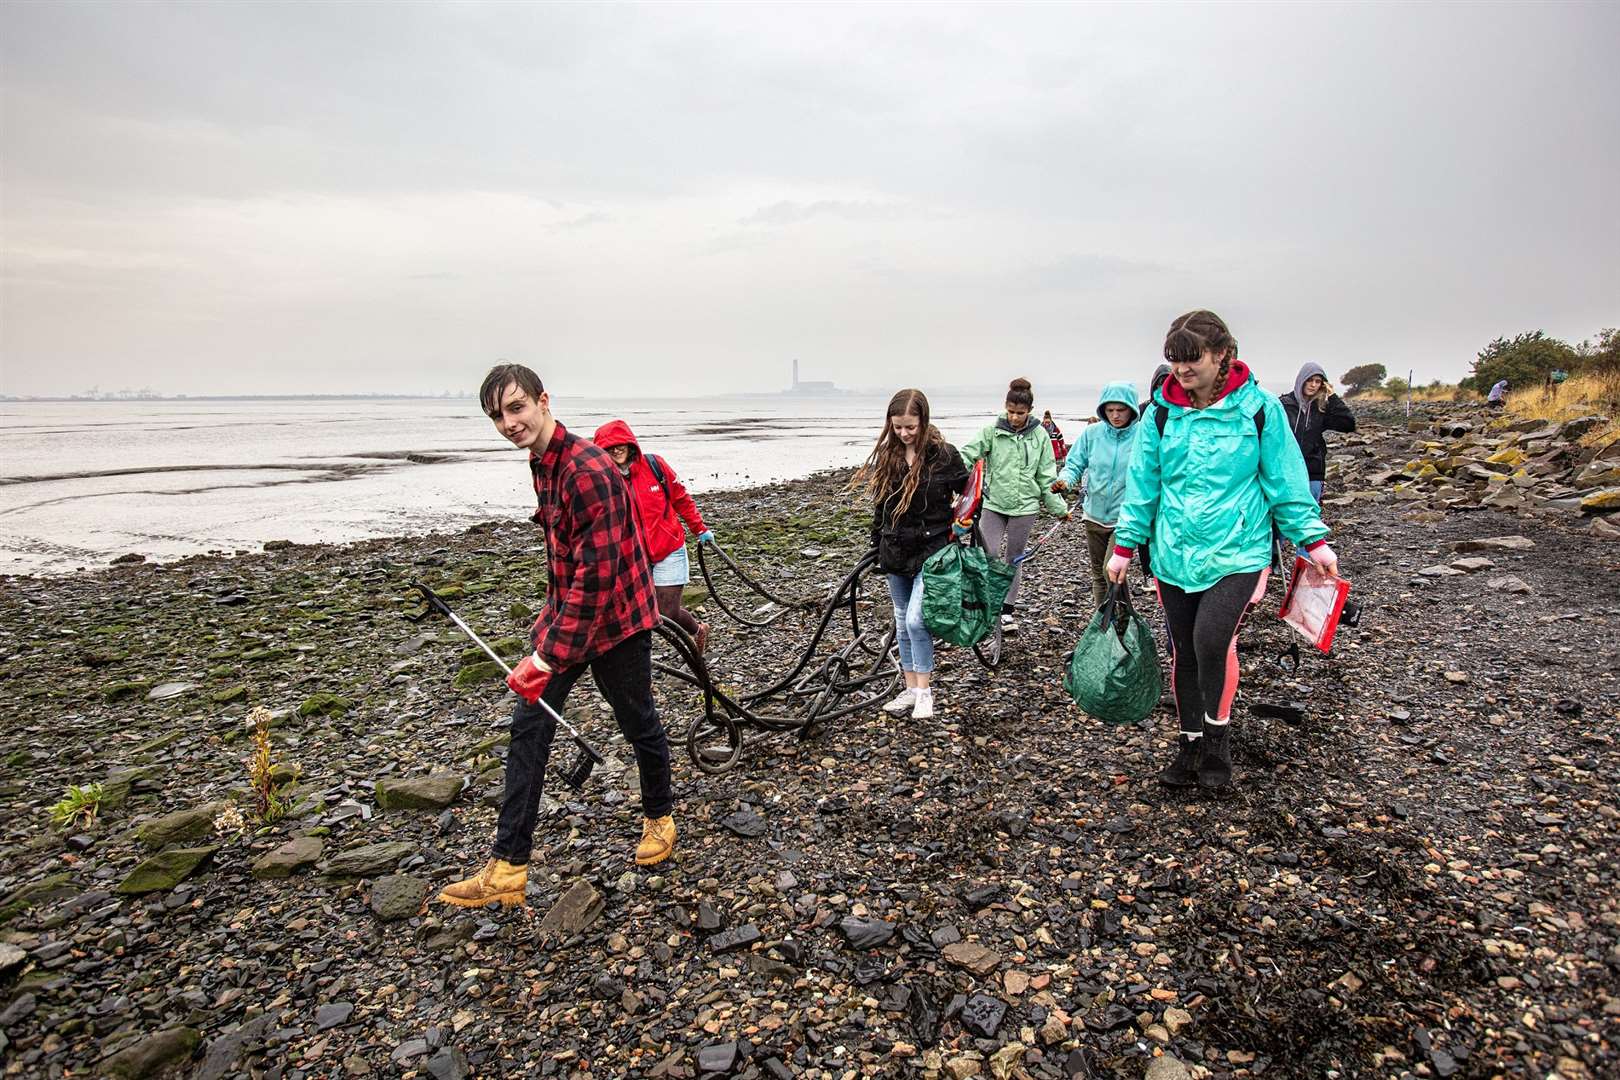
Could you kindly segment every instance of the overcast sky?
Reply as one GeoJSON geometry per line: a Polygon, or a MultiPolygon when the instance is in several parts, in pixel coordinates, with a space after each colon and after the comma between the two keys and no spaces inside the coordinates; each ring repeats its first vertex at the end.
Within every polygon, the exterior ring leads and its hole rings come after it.
{"type": "Polygon", "coordinates": [[[805,376],[865,387],[996,385],[1019,373],[1049,384],[1146,377],[1174,315],[1204,305],[1227,317],[1249,362],[1273,385],[1312,359],[1336,375],[1359,361],[1453,379],[1491,337],[1536,328],[1576,341],[1620,320],[1620,4],[1148,6],[624,6],[11,3],[0,6],[3,289],[0,293],[0,393],[45,394],[146,386],[167,394],[468,390],[497,357],[530,362],[559,393],[778,390],[797,356],[805,376]]]}

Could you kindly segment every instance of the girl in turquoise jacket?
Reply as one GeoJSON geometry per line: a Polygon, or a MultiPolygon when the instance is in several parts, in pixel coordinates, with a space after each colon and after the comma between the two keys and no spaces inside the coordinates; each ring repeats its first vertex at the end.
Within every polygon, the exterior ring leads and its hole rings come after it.
{"type": "Polygon", "coordinates": [[[1199,310],[1176,319],[1167,335],[1163,355],[1173,368],[1139,427],[1107,577],[1122,585],[1135,547],[1150,540],[1153,568],[1172,641],[1172,684],[1180,725],[1176,759],[1157,778],[1169,787],[1202,786],[1218,793],[1231,785],[1229,719],[1238,679],[1236,632],[1243,613],[1264,593],[1271,555],[1272,524],[1324,571],[1336,575],[1337,563],[1282,406],[1275,396],[1261,389],[1247,367],[1236,359],[1238,345],[1223,321],[1212,312],[1199,310]]]}
{"type": "MultiPolygon", "coordinates": [[[[1051,490],[1057,474],[1051,436],[1032,414],[1034,400],[1030,381],[1018,377],[1009,384],[1003,413],[961,448],[960,457],[969,471],[982,458],[986,460],[984,501],[979,526],[987,552],[1012,564],[1024,553],[1034,521],[1042,505],[1061,519],[1070,516],[1066,502],[1051,490]]],[[[1021,585],[1022,567],[1020,563],[1002,610],[1002,630],[1009,633],[1016,629],[1013,617],[1021,585]]]]}
{"type": "Polygon", "coordinates": [[[1134,385],[1120,380],[1104,386],[1096,411],[1100,421],[1087,426],[1071,448],[1052,490],[1062,493],[1085,480],[1085,493],[1082,506],[1091,568],[1094,607],[1101,607],[1106,595],[1105,561],[1109,557],[1116,520],[1124,496],[1139,412],[1134,385]]]}

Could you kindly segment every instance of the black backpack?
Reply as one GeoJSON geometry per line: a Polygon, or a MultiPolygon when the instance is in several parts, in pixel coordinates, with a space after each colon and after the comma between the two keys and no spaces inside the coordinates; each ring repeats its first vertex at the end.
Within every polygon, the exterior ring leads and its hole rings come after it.
{"type": "Polygon", "coordinates": [[[666,499],[666,503],[672,511],[673,506],[667,481],[660,460],[656,455],[648,454],[644,455],[653,474],[662,489],[666,499]]]}

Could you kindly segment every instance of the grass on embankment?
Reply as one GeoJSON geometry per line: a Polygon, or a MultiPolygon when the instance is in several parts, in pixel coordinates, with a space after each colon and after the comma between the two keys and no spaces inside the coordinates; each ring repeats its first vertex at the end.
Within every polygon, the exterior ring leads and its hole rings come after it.
{"type": "Polygon", "coordinates": [[[1541,386],[1510,392],[1506,395],[1506,412],[1519,419],[1543,419],[1553,422],[1596,414],[1610,416],[1610,422],[1586,434],[1581,441],[1584,446],[1605,445],[1620,437],[1620,426],[1614,419],[1620,412],[1620,371],[1590,372],[1574,376],[1561,385],[1551,389],[1541,386]]]}

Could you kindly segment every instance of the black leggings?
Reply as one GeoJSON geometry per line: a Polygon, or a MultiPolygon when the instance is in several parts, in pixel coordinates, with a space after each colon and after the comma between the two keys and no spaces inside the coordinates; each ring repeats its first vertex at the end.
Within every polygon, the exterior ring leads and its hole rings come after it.
{"type": "Polygon", "coordinates": [[[1229,717],[1238,682],[1236,639],[1238,627],[1260,578],[1261,571],[1231,574],[1203,592],[1188,592],[1159,579],[1159,594],[1172,642],[1172,685],[1181,731],[1202,732],[1206,715],[1224,721],[1229,717]]]}

